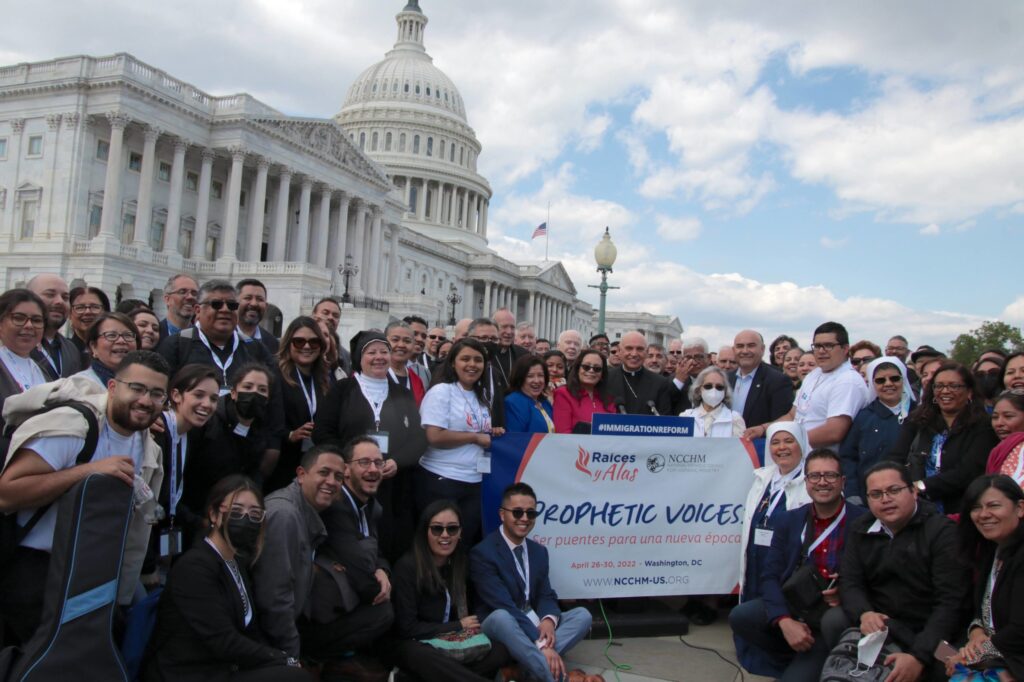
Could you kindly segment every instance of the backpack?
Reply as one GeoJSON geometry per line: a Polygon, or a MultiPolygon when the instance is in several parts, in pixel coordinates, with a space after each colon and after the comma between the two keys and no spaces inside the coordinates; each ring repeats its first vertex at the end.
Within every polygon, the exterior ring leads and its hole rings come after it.
{"type": "Polygon", "coordinates": [[[893,642],[891,636],[885,643],[874,664],[869,668],[860,667],[858,663],[858,643],[862,636],[860,628],[849,628],[844,632],[837,645],[832,650],[826,660],[821,673],[820,682],[884,682],[892,672],[892,667],[882,664],[890,654],[902,652],[900,648],[893,642]]]}
{"type": "MultiPolygon", "coordinates": [[[[67,401],[42,408],[33,412],[17,424],[7,424],[4,435],[4,452],[0,453],[0,464],[6,464],[7,454],[6,449],[9,445],[11,436],[18,426],[29,418],[62,407],[69,407],[80,413],[89,424],[84,444],[76,457],[76,466],[89,462],[93,456],[99,439],[99,423],[92,407],[80,401],[67,401]]],[[[17,512],[0,515],[0,570],[10,565],[17,549],[21,542],[52,506],[52,502],[37,509],[24,527],[17,524],[17,512]]]]}

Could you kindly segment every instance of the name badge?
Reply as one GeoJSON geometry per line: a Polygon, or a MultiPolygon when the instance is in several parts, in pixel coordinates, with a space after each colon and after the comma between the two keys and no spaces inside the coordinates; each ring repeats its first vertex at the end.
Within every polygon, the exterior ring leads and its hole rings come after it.
{"type": "Polygon", "coordinates": [[[477,458],[476,467],[477,473],[486,474],[491,474],[491,458],[490,454],[483,454],[477,458]]]}
{"type": "Polygon", "coordinates": [[[755,545],[765,547],[771,547],[774,531],[767,529],[754,529],[754,539],[755,545]]]}
{"type": "Polygon", "coordinates": [[[531,608],[525,612],[526,617],[532,622],[534,626],[539,626],[541,619],[532,608],[531,608]]]}
{"type": "Polygon", "coordinates": [[[182,550],[182,532],[180,528],[173,527],[160,532],[160,558],[169,558],[180,554],[182,550]]]}
{"type": "Polygon", "coordinates": [[[388,454],[389,434],[388,432],[378,431],[369,434],[370,437],[374,439],[382,455],[386,456],[388,454]]]}

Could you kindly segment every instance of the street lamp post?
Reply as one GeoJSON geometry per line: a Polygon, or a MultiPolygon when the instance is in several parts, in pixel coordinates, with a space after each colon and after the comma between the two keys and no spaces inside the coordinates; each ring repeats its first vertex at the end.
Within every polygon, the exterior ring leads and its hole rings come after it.
{"type": "Polygon", "coordinates": [[[617,289],[621,287],[607,285],[607,275],[613,272],[612,267],[617,255],[617,250],[610,237],[609,228],[606,227],[605,233],[595,249],[594,253],[598,271],[602,277],[600,285],[587,285],[600,290],[600,296],[598,326],[598,333],[605,334],[606,301],[607,291],[611,289],[617,289]]]}
{"type": "Polygon", "coordinates": [[[459,293],[454,283],[451,283],[448,296],[445,298],[451,306],[451,310],[449,324],[453,326],[456,324],[455,311],[456,305],[462,302],[463,298],[459,293]]]}
{"type": "Polygon", "coordinates": [[[343,264],[338,266],[337,270],[343,278],[344,293],[341,298],[342,303],[347,303],[351,302],[351,298],[349,294],[349,278],[359,273],[359,267],[353,264],[353,257],[349,254],[345,256],[343,264]]]}

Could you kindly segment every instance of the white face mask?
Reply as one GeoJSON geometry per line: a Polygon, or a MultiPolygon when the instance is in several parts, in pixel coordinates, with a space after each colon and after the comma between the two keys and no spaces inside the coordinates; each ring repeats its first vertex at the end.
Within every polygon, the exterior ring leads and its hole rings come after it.
{"type": "Polygon", "coordinates": [[[712,389],[702,389],[701,393],[702,401],[706,406],[712,409],[716,408],[724,400],[725,394],[724,390],[712,389]]]}

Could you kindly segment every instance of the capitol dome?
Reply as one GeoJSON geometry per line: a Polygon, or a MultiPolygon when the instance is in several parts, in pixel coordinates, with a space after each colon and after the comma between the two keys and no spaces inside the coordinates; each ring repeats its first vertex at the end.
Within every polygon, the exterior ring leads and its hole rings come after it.
{"type": "Polygon", "coordinates": [[[478,249],[486,249],[486,217],[491,191],[486,179],[477,173],[476,166],[481,147],[467,120],[463,99],[452,80],[435,66],[424,45],[424,31],[428,20],[415,0],[411,0],[396,16],[398,33],[396,42],[384,59],[363,71],[350,87],[344,103],[335,119],[359,148],[385,168],[395,185],[404,195],[407,210],[403,222],[411,228],[441,241],[457,241],[478,249]]]}

